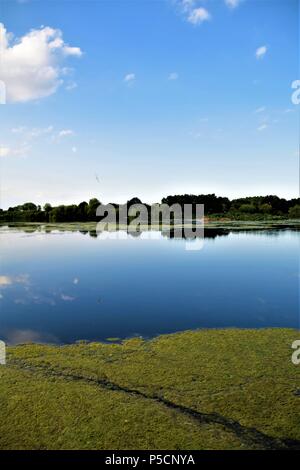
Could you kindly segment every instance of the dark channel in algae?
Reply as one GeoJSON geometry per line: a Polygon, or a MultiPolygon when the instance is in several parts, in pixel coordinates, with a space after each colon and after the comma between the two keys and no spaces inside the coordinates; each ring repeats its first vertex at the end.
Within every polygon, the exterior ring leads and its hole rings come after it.
{"type": "Polygon", "coordinates": [[[242,330],[241,329],[191,331],[161,336],[148,341],[136,338],[113,344],[88,343],[60,346],[29,344],[7,348],[7,364],[0,366],[0,449],[139,449],[293,449],[300,448],[300,367],[291,363],[292,343],[299,338],[299,331],[287,329],[242,330]]]}

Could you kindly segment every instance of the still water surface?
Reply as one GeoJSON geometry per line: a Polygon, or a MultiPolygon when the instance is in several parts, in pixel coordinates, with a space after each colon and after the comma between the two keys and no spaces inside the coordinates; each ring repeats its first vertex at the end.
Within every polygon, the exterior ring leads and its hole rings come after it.
{"type": "Polygon", "coordinates": [[[240,327],[244,328],[279,327],[299,327],[299,281],[298,256],[300,232],[290,230],[211,233],[204,240],[203,248],[199,251],[186,251],[185,241],[167,238],[158,232],[155,241],[125,235],[123,240],[97,238],[86,233],[53,231],[49,233],[38,232],[28,233],[19,230],[0,227],[0,245],[1,253],[0,276],[0,338],[12,343],[27,341],[69,343],[80,339],[93,340],[104,340],[108,338],[122,338],[138,335],[146,337],[188,329],[201,328],[240,327]]]}

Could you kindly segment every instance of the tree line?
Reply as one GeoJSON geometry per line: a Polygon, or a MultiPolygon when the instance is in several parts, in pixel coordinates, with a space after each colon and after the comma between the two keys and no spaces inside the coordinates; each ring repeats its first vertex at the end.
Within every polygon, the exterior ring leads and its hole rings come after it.
{"type": "MultiPolygon", "coordinates": [[[[274,195],[246,197],[231,200],[226,197],[221,197],[214,194],[198,195],[184,194],[186,195],[178,195],[168,196],[162,199],[161,203],[170,205],[179,204],[183,207],[186,204],[204,204],[205,212],[205,216],[218,217],[226,217],[234,219],[260,219],[273,217],[290,218],[300,218],[300,198],[296,198],[288,200],[274,195]]],[[[43,207],[30,202],[20,205],[14,207],[10,207],[6,210],[0,209],[0,221],[11,222],[16,222],[20,221],[29,222],[76,222],[97,221],[96,210],[101,203],[97,198],[92,198],[88,202],[84,201],[79,204],[53,206],[47,202],[43,207]]],[[[134,204],[143,204],[139,198],[133,198],[126,203],[128,207],[134,204]]],[[[113,203],[114,207],[118,210],[121,205],[113,203]]],[[[152,206],[146,205],[149,209],[152,206]]]]}

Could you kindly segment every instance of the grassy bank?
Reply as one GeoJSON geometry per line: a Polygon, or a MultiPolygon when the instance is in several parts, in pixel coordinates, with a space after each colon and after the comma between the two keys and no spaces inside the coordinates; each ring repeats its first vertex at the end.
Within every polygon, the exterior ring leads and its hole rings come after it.
{"type": "Polygon", "coordinates": [[[300,336],[296,330],[267,329],[263,330],[211,330],[186,332],[158,337],[150,341],[131,339],[120,344],[82,343],[65,346],[56,346],[31,344],[8,347],[7,366],[0,366],[0,449],[225,449],[292,448],[300,446],[300,368],[291,363],[291,343],[300,336]]]}
{"type": "MultiPolygon", "coordinates": [[[[271,218],[260,220],[247,219],[243,220],[239,220],[220,217],[206,217],[204,223],[204,229],[224,229],[232,231],[240,231],[247,230],[247,231],[288,229],[299,230],[300,226],[300,219],[271,218]]],[[[81,231],[82,233],[95,232],[97,228],[97,222],[67,222],[51,223],[29,222],[0,222],[0,230],[4,231],[8,229],[30,233],[50,233],[54,231],[69,232],[74,232],[81,231]]],[[[161,230],[161,226],[157,225],[140,225],[140,231],[151,230],[161,230]]],[[[176,224],[177,227],[194,227],[194,223],[190,223],[180,224],[176,224]]],[[[117,225],[118,230],[127,230],[129,226],[123,225],[117,225]]],[[[108,225],[108,230],[116,231],[115,225],[108,225]]],[[[164,225],[164,229],[175,227],[172,225],[164,225]]]]}

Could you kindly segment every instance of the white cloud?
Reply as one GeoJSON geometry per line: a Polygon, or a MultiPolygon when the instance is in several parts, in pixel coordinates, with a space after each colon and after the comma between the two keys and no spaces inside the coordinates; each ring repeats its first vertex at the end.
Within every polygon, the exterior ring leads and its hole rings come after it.
{"type": "Polygon", "coordinates": [[[185,19],[185,20],[194,25],[201,24],[202,22],[210,20],[211,16],[207,9],[202,7],[198,7],[199,0],[173,0],[178,10],[185,19]]]}
{"type": "Polygon", "coordinates": [[[39,29],[33,29],[18,40],[12,41],[12,34],[8,33],[3,24],[0,23],[0,51],[1,55],[0,70],[0,79],[6,84],[6,97],[8,102],[24,102],[37,99],[48,96],[54,93],[63,82],[62,77],[65,73],[66,68],[61,65],[68,56],[79,57],[83,54],[79,47],[71,47],[64,42],[61,31],[50,27],[42,27],[39,29]]]}
{"type": "Polygon", "coordinates": [[[209,12],[204,8],[200,7],[201,8],[196,8],[190,11],[190,12],[187,18],[187,21],[195,25],[198,24],[202,23],[202,22],[210,20],[211,16],[209,12]]]}
{"type": "Polygon", "coordinates": [[[225,0],[225,4],[230,8],[235,8],[240,4],[241,0],[225,0]]]}
{"type": "Polygon", "coordinates": [[[267,129],[268,125],[267,127],[267,124],[263,124],[261,125],[256,129],[260,132],[264,130],[267,129]]]}
{"type": "Polygon", "coordinates": [[[129,73],[125,75],[124,80],[125,82],[129,83],[135,81],[136,77],[134,73],[129,73]]]}
{"type": "Polygon", "coordinates": [[[17,134],[23,134],[25,132],[26,128],[25,126],[17,126],[19,127],[12,128],[11,131],[12,133],[17,134]]]}
{"type": "Polygon", "coordinates": [[[65,129],[61,130],[58,134],[58,138],[61,138],[74,135],[74,131],[71,129],[65,129]]]}
{"type": "Polygon", "coordinates": [[[29,131],[29,137],[32,138],[36,138],[46,134],[52,133],[53,129],[53,126],[49,125],[51,126],[49,126],[45,128],[34,128],[29,131]]]}
{"type": "Polygon", "coordinates": [[[12,146],[0,144],[0,158],[11,157],[26,156],[30,148],[25,142],[24,144],[23,144],[19,146],[12,146]]]}
{"type": "Polygon", "coordinates": [[[8,146],[0,145],[0,157],[5,157],[10,156],[11,152],[12,149],[8,146]]]}
{"type": "Polygon", "coordinates": [[[71,150],[72,150],[73,153],[76,153],[77,151],[77,147],[73,146],[71,150]]]}
{"type": "Polygon", "coordinates": [[[169,80],[176,80],[180,77],[179,76],[177,72],[173,72],[169,74],[168,79],[169,80]]]}
{"type": "Polygon", "coordinates": [[[28,128],[25,126],[19,126],[11,129],[12,134],[17,134],[25,136],[27,139],[31,139],[39,137],[43,135],[51,133],[54,129],[52,125],[42,128],[28,128]]]}
{"type": "Polygon", "coordinates": [[[262,46],[258,48],[257,49],[255,53],[257,59],[262,59],[265,55],[267,51],[267,46],[263,45],[265,46],[262,46]]]}
{"type": "MultiPolygon", "coordinates": [[[[72,47],[65,45],[63,45],[62,50],[64,55],[67,56],[69,55],[79,57],[82,55],[82,52],[80,48],[78,47],[72,47]]],[[[62,45],[58,46],[61,47],[61,46],[62,45]]]]}

